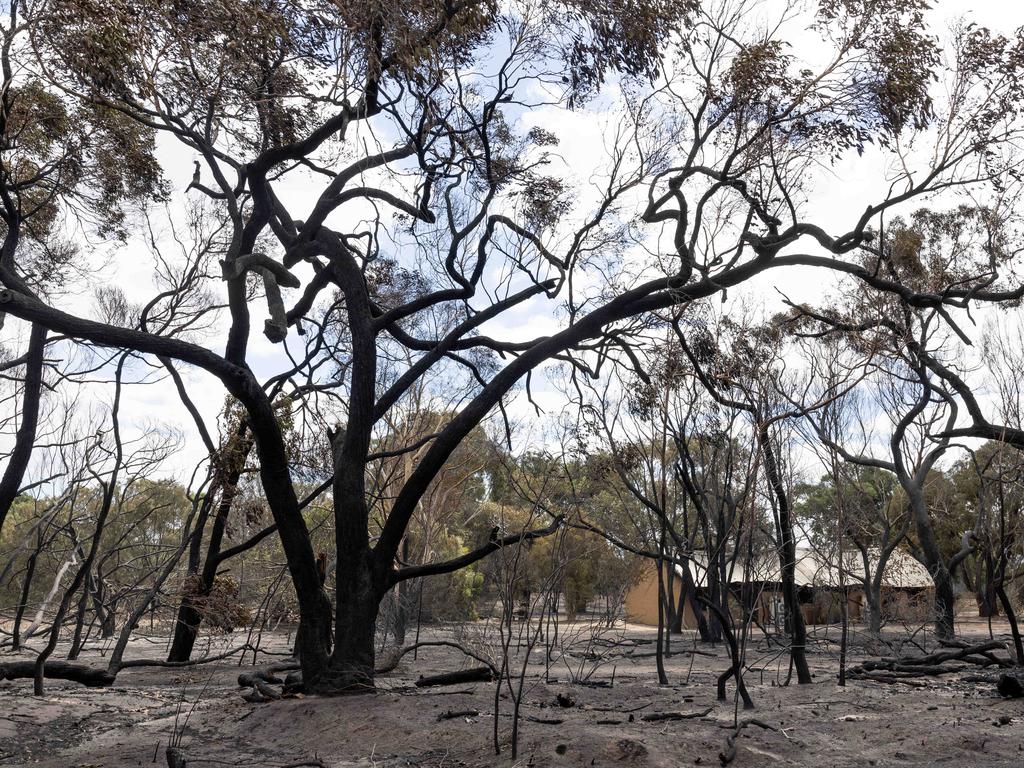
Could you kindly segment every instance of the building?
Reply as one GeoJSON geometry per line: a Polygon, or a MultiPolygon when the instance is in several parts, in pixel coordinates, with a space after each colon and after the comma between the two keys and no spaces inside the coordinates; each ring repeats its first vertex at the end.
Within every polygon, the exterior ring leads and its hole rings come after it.
{"type": "MultiPolygon", "coordinates": [[[[842,570],[811,548],[797,548],[795,567],[795,580],[805,621],[808,625],[839,621],[841,587],[845,581],[850,621],[861,620],[866,606],[863,584],[865,571],[863,557],[859,551],[844,552],[846,567],[842,570]]],[[[906,551],[897,548],[890,556],[883,575],[882,588],[883,612],[889,616],[915,622],[929,611],[934,592],[934,584],[926,568],[906,551]]],[[[765,625],[779,625],[784,614],[779,557],[772,553],[745,561],[739,558],[729,566],[726,578],[735,597],[745,596],[746,604],[756,604],[755,622],[765,625]]],[[[644,565],[639,578],[626,595],[624,606],[627,622],[654,625],[658,624],[658,579],[654,564],[648,560],[644,565]]],[[[706,594],[708,583],[706,552],[696,552],[690,557],[691,571],[697,589],[706,594]]],[[[695,628],[696,622],[691,606],[687,603],[684,607],[683,628],[695,628]]],[[[877,551],[868,551],[870,573],[875,573],[878,556],[877,551]]],[[[681,575],[673,580],[673,594],[678,603],[682,583],[681,575]]],[[[677,575],[682,573],[680,566],[676,566],[677,575]]]]}

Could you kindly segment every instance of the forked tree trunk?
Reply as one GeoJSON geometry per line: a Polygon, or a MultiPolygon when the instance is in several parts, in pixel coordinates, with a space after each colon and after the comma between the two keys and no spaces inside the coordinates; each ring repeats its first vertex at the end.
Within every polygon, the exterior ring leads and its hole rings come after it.
{"type": "Polygon", "coordinates": [[[978,606],[978,614],[980,618],[984,618],[995,617],[999,615],[999,605],[995,586],[989,573],[989,577],[984,583],[980,589],[976,592],[976,598],[978,606]]]}
{"type": "Polygon", "coordinates": [[[200,609],[201,601],[210,595],[221,560],[220,555],[224,533],[236,491],[236,484],[240,473],[235,472],[223,490],[211,533],[203,568],[198,574],[193,593],[182,596],[177,616],[173,641],[168,657],[168,661],[179,662],[188,661],[193,650],[204,615],[200,609]]]}
{"type": "Polygon", "coordinates": [[[100,625],[102,639],[110,639],[116,634],[116,612],[118,600],[116,597],[111,600],[108,606],[105,602],[105,589],[103,579],[98,570],[90,592],[93,608],[100,625]]]}
{"type": "Polygon", "coordinates": [[[702,642],[707,642],[715,640],[709,628],[708,616],[697,597],[697,590],[688,564],[682,567],[682,587],[679,600],[677,615],[677,621],[679,625],[677,632],[681,632],[685,613],[685,607],[689,605],[696,621],[698,633],[702,642]]]}
{"type": "Polygon", "coordinates": [[[685,586],[679,590],[678,600],[675,601],[675,606],[670,632],[680,634],[683,630],[684,615],[686,602],[686,591],[685,586]]]}
{"type": "Polygon", "coordinates": [[[955,598],[952,577],[937,544],[931,519],[922,493],[919,486],[910,482],[902,482],[903,486],[909,498],[919,543],[925,565],[933,580],[935,588],[934,606],[936,635],[941,639],[953,639],[955,634],[954,617],[955,598]]]}
{"type": "Polygon", "coordinates": [[[325,668],[313,679],[306,683],[307,691],[327,695],[333,695],[369,692],[374,689],[375,629],[382,595],[375,582],[372,564],[372,556],[368,550],[363,557],[350,559],[339,558],[336,580],[335,641],[333,651],[325,668]]]}
{"type": "Polygon", "coordinates": [[[791,645],[790,654],[792,663],[797,673],[798,684],[809,684],[813,681],[810,674],[806,654],[806,628],[798,597],[795,581],[795,547],[790,527],[788,537],[785,528],[783,528],[783,540],[780,549],[780,559],[783,597],[786,614],[786,628],[789,633],[791,645]]]}
{"type": "Polygon", "coordinates": [[[790,650],[791,662],[797,673],[798,683],[809,684],[813,682],[806,656],[806,629],[799,603],[795,581],[796,548],[793,533],[793,522],[788,498],[782,479],[778,462],[767,427],[761,426],[758,431],[759,443],[767,477],[777,503],[778,520],[780,540],[779,555],[787,629],[790,635],[791,646],[790,650]]]}
{"type": "Polygon", "coordinates": [[[204,616],[201,610],[202,600],[210,595],[218,569],[222,561],[221,553],[226,526],[237,492],[237,485],[241,476],[242,467],[253,446],[253,437],[239,433],[236,440],[229,441],[228,447],[241,456],[221,480],[221,492],[208,543],[205,558],[201,570],[198,563],[203,529],[205,525],[205,514],[200,520],[199,531],[189,555],[189,572],[197,577],[193,592],[182,597],[176,619],[173,641],[168,656],[168,661],[183,662],[190,659],[204,616]]]}
{"type": "Polygon", "coordinates": [[[85,619],[89,600],[88,579],[81,595],[77,609],[75,625],[71,646],[67,655],[67,660],[72,661],[77,660],[83,647],[84,641],[83,635],[85,626],[85,619]]]}
{"type": "Polygon", "coordinates": [[[944,563],[938,562],[934,570],[929,566],[935,585],[935,605],[936,621],[935,630],[938,637],[942,639],[953,639],[955,635],[955,595],[951,576],[944,563]]]}
{"type": "Polygon", "coordinates": [[[664,664],[665,607],[665,589],[663,569],[664,561],[660,559],[657,563],[658,595],[658,618],[656,648],[656,667],[660,685],[667,685],[668,681],[664,664]]]}

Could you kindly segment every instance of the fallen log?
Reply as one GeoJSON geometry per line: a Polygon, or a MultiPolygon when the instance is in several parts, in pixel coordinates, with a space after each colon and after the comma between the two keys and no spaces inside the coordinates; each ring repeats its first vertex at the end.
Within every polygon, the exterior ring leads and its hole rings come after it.
{"type": "Polygon", "coordinates": [[[712,705],[703,710],[685,713],[681,712],[656,712],[645,714],[640,717],[641,721],[648,722],[675,721],[700,718],[706,716],[714,709],[712,705]]]}
{"type": "MultiPolygon", "coordinates": [[[[72,664],[61,661],[47,661],[44,668],[44,676],[48,679],[62,679],[78,683],[88,687],[109,687],[116,678],[116,673],[112,673],[109,669],[77,664],[72,664]]],[[[22,678],[34,678],[36,661],[17,661],[0,664],[0,679],[12,680],[22,678]]]]}
{"type": "Polygon", "coordinates": [[[609,688],[613,687],[613,683],[611,681],[601,680],[593,681],[589,680],[573,679],[572,684],[584,687],[595,688],[609,688]]]}
{"type": "Polygon", "coordinates": [[[415,683],[415,687],[425,687],[451,685],[469,682],[484,681],[491,681],[495,679],[494,671],[491,667],[483,666],[429,676],[421,676],[415,683]]]}
{"type": "Polygon", "coordinates": [[[961,672],[971,667],[963,665],[948,666],[936,665],[917,665],[896,664],[876,667],[861,668],[854,671],[854,675],[866,674],[874,672],[890,672],[898,676],[913,677],[936,676],[961,672]]]}
{"type": "Polygon", "coordinates": [[[238,685],[241,687],[255,687],[256,683],[261,682],[277,685],[281,685],[285,682],[276,675],[274,670],[265,668],[263,669],[256,669],[239,674],[238,679],[238,685]]]}
{"type": "Polygon", "coordinates": [[[468,717],[476,717],[480,714],[478,710],[474,709],[465,709],[463,710],[448,710],[438,715],[438,721],[468,717]]]}
{"type": "MultiPolygon", "coordinates": [[[[111,664],[104,668],[57,660],[46,660],[43,671],[45,679],[67,680],[89,687],[107,687],[113,684],[121,670],[145,667],[178,668],[194,666],[225,659],[250,647],[242,646],[217,655],[181,662],[170,662],[160,659],[133,659],[111,664]]],[[[0,680],[30,679],[35,677],[36,660],[25,660],[0,663],[0,680]]]]}
{"type": "Polygon", "coordinates": [[[619,714],[627,714],[639,711],[648,707],[651,706],[651,702],[649,702],[630,708],[624,709],[617,707],[599,706],[587,707],[590,711],[601,712],[611,712],[619,714]]]}
{"type": "Polygon", "coordinates": [[[899,676],[891,674],[869,673],[863,673],[855,675],[850,675],[848,679],[857,680],[864,680],[892,684],[904,684],[911,687],[926,687],[928,684],[903,676],[899,676]]]}

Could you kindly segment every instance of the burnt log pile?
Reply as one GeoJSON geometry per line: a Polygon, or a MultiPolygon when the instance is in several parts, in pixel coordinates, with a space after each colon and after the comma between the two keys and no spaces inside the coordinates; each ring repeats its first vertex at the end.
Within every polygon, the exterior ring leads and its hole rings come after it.
{"type": "Polygon", "coordinates": [[[1006,646],[1003,642],[994,640],[982,644],[950,643],[944,649],[928,654],[912,656],[889,657],[867,660],[850,668],[847,673],[850,679],[889,683],[901,683],[921,678],[960,673],[970,669],[995,667],[1006,668],[1014,666],[1014,662],[1008,657],[997,655],[997,651],[1006,651],[1006,646]]]}

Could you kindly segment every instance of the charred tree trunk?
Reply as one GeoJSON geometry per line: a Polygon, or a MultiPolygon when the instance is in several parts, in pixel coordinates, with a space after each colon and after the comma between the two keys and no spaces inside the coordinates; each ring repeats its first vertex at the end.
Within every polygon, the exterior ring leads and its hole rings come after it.
{"type": "MultiPolygon", "coordinates": [[[[412,585],[404,582],[399,582],[394,587],[391,593],[394,599],[392,630],[396,645],[400,647],[405,646],[409,616],[409,600],[412,585]]],[[[408,537],[403,542],[403,562],[409,562],[409,548],[408,537]]]]}
{"type": "Polygon", "coordinates": [[[914,518],[920,549],[923,556],[923,561],[933,580],[935,588],[935,633],[941,639],[951,639],[955,636],[954,615],[955,598],[952,577],[941,554],[935,537],[934,530],[921,489],[916,483],[902,483],[909,498],[914,518]]]}
{"type": "MultiPolygon", "coordinates": [[[[15,444],[0,481],[0,530],[9,511],[21,488],[22,481],[29,464],[36,437],[42,388],[42,376],[47,329],[41,325],[33,323],[25,360],[24,387],[21,404],[21,423],[15,437],[15,444]]],[[[4,246],[6,251],[12,239],[16,240],[15,230],[10,230],[4,246]]]]}
{"type": "Polygon", "coordinates": [[[876,590],[873,584],[865,592],[865,599],[867,614],[869,631],[872,635],[877,637],[881,632],[882,624],[881,599],[880,591],[876,590]]]}
{"type": "Polygon", "coordinates": [[[115,596],[108,605],[105,600],[106,593],[103,576],[98,569],[90,591],[94,610],[101,629],[101,638],[106,639],[112,638],[116,632],[116,610],[118,601],[115,596]]]}
{"type": "MultiPolygon", "coordinates": [[[[167,660],[171,662],[184,660],[190,657],[201,620],[201,615],[194,603],[192,595],[189,591],[185,590],[176,614],[173,637],[167,660]],[[191,633],[192,638],[190,643],[186,636],[191,633]]],[[[196,530],[189,548],[186,573],[194,579],[199,577],[202,544],[211,506],[216,489],[212,487],[203,500],[196,526],[196,530]]]]}
{"type": "Polygon", "coordinates": [[[670,627],[670,632],[680,634],[683,630],[683,622],[686,603],[686,589],[684,587],[680,589],[678,599],[675,604],[672,623],[670,627]]]}
{"type": "Polygon", "coordinates": [[[371,553],[367,549],[362,557],[354,558],[339,556],[336,582],[335,644],[328,666],[307,690],[318,693],[331,695],[369,692],[374,689],[375,645],[375,629],[382,595],[376,584],[371,553]]]}
{"type": "Polygon", "coordinates": [[[665,610],[665,588],[663,571],[664,559],[659,559],[657,566],[658,592],[658,618],[656,648],[656,666],[660,685],[665,685],[669,684],[665,669],[664,660],[665,610]]]}
{"type": "Polygon", "coordinates": [[[75,625],[72,642],[67,657],[68,661],[76,661],[80,653],[84,644],[83,634],[89,599],[89,578],[87,577],[85,586],[80,598],[76,613],[75,625]]]}
{"type": "MultiPolygon", "coordinates": [[[[723,587],[720,576],[720,572],[717,564],[709,562],[706,578],[708,586],[708,599],[723,612],[728,613],[728,592],[723,587]]],[[[724,629],[717,613],[712,611],[708,621],[708,628],[707,637],[708,641],[716,643],[722,641],[724,637],[724,629]]]]}
{"type": "Polygon", "coordinates": [[[374,690],[375,632],[380,603],[390,586],[386,580],[391,564],[381,568],[370,545],[368,529],[369,513],[365,500],[364,471],[360,453],[363,447],[354,444],[354,435],[341,431],[331,436],[335,472],[333,488],[337,558],[335,597],[334,649],[324,670],[306,686],[309,691],[330,695],[367,692],[374,690]]]}
{"type": "Polygon", "coordinates": [[[682,624],[685,614],[685,606],[689,605],[696,621],[698,633],[702,642],[709,642],[713,640],[709,625],[708,618],[703,606],[697,598],[697,591],[693,577],[688,564],[682,567],[682,587],[679,600],[677,622],[680,628],[674,631],[681,632],[682,624]]]}
{"type": "Polygon", "coordinates": [[[671,636],[673,632],[681,631],[681,614],[677,611],[678,605],[676,598],[676,582],[675,565],[671,564],[666,571],[665,609],[666,623],[666,633],[665,642],[667,655],[671,656],[671,636]],[[680,628],[677,631],[675,628],[678,624],[680,628]]]}
{"type": "Polygon", "coordinates": [[[275,523],[299,606],[300,619],[295,641],[295,652],[300,661],[304,680],[313,682],[326,670],[330,656],[331,640],[331,605],[321,582],[315,552],[291,479],[287,451],[275,409],[254,379],[246,377],[245,382],[234,387],[232,392],[245,406],[259,456],[261,483],[275,523]]]}
{"type": "Polygon", "coordinates": [[[26,568],[26,571],[12,629],[12,650],[17,651],[21,649],[21,626],[28,603],[30,590],[39,552],[42,545],[40,541],[39,545],[29,558],[26,568]]]}
{"type": "Polygon", "coordinates": [[[841,631],[840,658],[838,682],[839,686],[845,686],[846,682],[846,671],[848,647],[849,619],[849,594],[845,587],[840,592],[841,600],[841,631]]]}
{"type": "Polygon", "coordinates": [[[863,548],[862,553],[865,571],[864,590],[863,590],[869,633],[876,638],[880,636],[882,625],[882,580],[884,572],[884,563],[879,560],[874,575],[868,574],[869,562],[867,550],[863,548]]]}
{"type": "Polygon", "coordinates": [[[996,589],[996,593],[1003,606],[1007,619],[1011,629],[1017,663],[1020,666],[1024,666],[1024,644],[1022,640],[1015,612],[1011,602],[1001,582],[996,589]]]}
{"type": "Polygon", "coordinates": [[[759,439],[766,475],[776,501],[780,540],[779,553],[784,602],[791,645],[790,656],[800,684],[810,684],[812,680],[806,656],[806,629],[799,602],[795,580],[796,550],[789,502],[779,469],[777,458],[766,426],[761,426],[758,431],[759,439]]]}
{"type": "Polygon", "coordinates": [[[999,616],[999,605],[996,587],[989,572],[989,576],[976,592],[976,598],[978,606],[978,614],[980,618],[987,618],[999,616]]]}
{"type": "MultiPolygon", "coordinates": [[[[220,500],[210,536],[203,568],[194,575],[191,591],[183,596],[176,618],[174,635],[168,657],[168,661],[181,662],[189,660],[197,638],[199,629],[204,617],[201,607],[203,601],[211,592],[221,560],[220,555],[227,522],[237,491],[237,485],[241,472],[241,467],[234,468],[222,487],[220,500]]],[[[244,447],[246,456],[251,448],[251,441],[244,447]]]]}
{"type": "Polygon", "coordinates": [[[195,598],[190,594],[182,597],[176,616],[174,634],[171,647],[168,654],[167,660],[171,662],[188,661],[191,656],[203,616],[196,605],[195,598]]]}
{"type": "Polygon", "coordinates": [[[388,582],[405,530],[389,544],[384,530],[375,550],[369,546],[369,511],[366,499],[365,476],[375,415],[377,381],[376,350],[376,331],[364,277],[353,260],[340,260],[337,264],[338,284],[345,296],[351,339],[351,389],[346,427],[330,434],[334,474],[333,495],[337,564],[335,592],[334,648],[328,662],[311,679],[303,669],[308,688],[323,695],[366,692],[374,689],[374,637],[380,602],[392,584],[388,582]]]}

